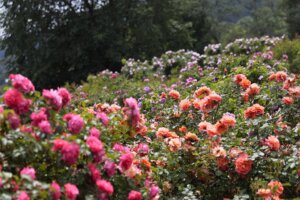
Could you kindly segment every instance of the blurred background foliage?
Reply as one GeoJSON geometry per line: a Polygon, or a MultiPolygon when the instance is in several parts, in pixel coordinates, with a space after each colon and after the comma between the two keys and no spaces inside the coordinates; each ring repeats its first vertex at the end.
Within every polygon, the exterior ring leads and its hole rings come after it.
{"type": "Polygon", "coordinates": [[[210,43],[227,43],[242,37],[257,37],[265,35],[276,36],[286,35],[293,38],[300,34],[300,1],[296,0],[165,0],[45,0],[2,0],[1,7],[1,25],[3,30],[1,42],[1,47],[5,53],[3,64],[8,72],[13,73],[21,73],[33,80],[34,84],[41,88],[57,87],[67,82],[79,82],[86,79],[88,74],[99,72],[107,68],[114,71],[119,71],[122,65],[121,58],[148,59],[154,56],[159,56],[168,50],[190,49],[201,53],[206,45],[210,43]]]}

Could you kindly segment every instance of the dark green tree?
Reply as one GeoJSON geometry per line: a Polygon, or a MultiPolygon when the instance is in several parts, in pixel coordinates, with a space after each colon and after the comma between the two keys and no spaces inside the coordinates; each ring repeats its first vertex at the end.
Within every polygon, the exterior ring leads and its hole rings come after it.
{"type": "Polygon", "coordinates": [[[2,22],[5,32],[2,45],[6,52],[6,60],[10,72],[21,73],[31,78],[38,87],[52,87],[63,85],[66,81],[77,82],[84,79],[90,73],[95,73],[104,69],[119,70],[121,59],[130,57],[143,59],[159,55],[167,50],[175,50],[183,48],[196,49],[202,49],[209,39],[206,29],[209,29],[209,22],[204,8],[206,0],[200,0],[196,5],[194,0],[182,1],[177,0],[58,0],[2,0],[4,10],[2,22]]]}
{"type": "Polygon", "coordinates": [[[286,0],[287,11],[287,15],[288,31],[290,36],[292,37],[299,36],[300,34],[300,1],[298,0],[286,0]]]}

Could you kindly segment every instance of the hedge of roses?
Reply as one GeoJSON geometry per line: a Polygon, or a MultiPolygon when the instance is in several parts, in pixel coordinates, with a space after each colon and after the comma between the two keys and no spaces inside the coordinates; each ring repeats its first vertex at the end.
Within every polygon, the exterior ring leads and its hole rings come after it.
{"type": "Polygon", "coordinates": [[[287,56],[283,55],[281,59],[275,61],[271,48],[277,39],[261,38],[259,53],[251,42],[243,45],[239,54],[231,55],[216,49],[218,61],[209,64],[203,61],[210,56],[209,48],[219,49],[220,45],[212,45],[206,48],[207,55],[200,55],[189,51],[168,52],[160,58],[145,62],[129,60],[120,74],[107,71],[88,78],[88,82],[79,87],[69,86],[37,92],[30,80],[19,74],[10,75],[9,85],[3,93],[0,111],[0,199],[126,199],[131,200],[150,199],[298,199],[300,188],[300,165],[299,161],[300,151],[300,89],[298,76],[287,71],[289,65],[287,56]],[[257,51],[243,53],[245,49],[255,49],[257,51]],[[164,77],[164,72],[158,69],[168,69],[164,77]],[[146,66],[139,68],[140,63],[146,66]]]}

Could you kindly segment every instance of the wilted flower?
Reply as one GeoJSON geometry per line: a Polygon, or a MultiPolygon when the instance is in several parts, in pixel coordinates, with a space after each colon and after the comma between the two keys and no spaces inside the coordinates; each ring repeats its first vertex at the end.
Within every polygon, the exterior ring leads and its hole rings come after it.
{"type": "Polygon", "coordinates": [[[265,199],[263,200],[269,200],[271,197],[272,196],[271,191],[270,189],[259,189],[256,194],[257,194],[261,197],[265,199]]]}
{"type": "Polygon", "coordinates": [[[149,152],[149,146],[148,145],[144,143],[140,143],[137,148],[137,152],[140,156],[144,156],[148,154],[149,152]]]}

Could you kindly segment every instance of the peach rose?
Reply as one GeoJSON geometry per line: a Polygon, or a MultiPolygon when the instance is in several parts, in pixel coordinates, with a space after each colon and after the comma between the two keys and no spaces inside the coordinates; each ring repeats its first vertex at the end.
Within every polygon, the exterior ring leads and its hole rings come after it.
{"type": "Polygon", "coordinates": [[[179,100],[180,98],[180,93],[179,92],[175,90],[171,90],[169,93],[169,96],[176,100],[179,100]]]}
{"type": "Polygon", "coordinates": [[[248,159],[248,155],[245,153],[241,153],[238,157],[235,162],[235,171],[240,175],[244,176],[248,174],[251,170],[252,169],[252,165],[253,161],[248,159]]]}
{"type": "Polygon", "coordinates": [[[187,99],[185,99],[181,101],[179,105],[180,110],[185,111],[187,111],[191,105],[191,102],[187,99]]]}
{"type": "Polygon", "coordinates": [[[243,79],[240,83],[239,85],[244,89],[248,89],[246,88],[250,87],[251,83],[251,81],[246,78],[247,79],[243,79]]]}
{"type": "Polygon", "coordinates": [[[260,115],[263,115],[264,113],[264,107],[258,104],[254,104],[254,105],[246,109],[248,110],[244,111],[244,118],[246,119],[250,118],[253,119],[260,115]]]}
{"type": "Polygon", "coordinates": [[[283,96],[282,101],[285,105],[289,105],[293,104],[294,101],[293,98],[289,97],[284,97],[283,96]]]}
{"type": "Polygon", "coordinates": [[[281,182],[277,181],[271,181],[268,183],[268,187],[269,186],[271,190],[273,195],[275,196],[279,196],[283,193],[284,189],[283,184],[282,186],[281,182]]]}
{"type": "Polygon", "coordinates": [[[280,148],[280,143],[277,137],[273,136],[269,136],[265,141],[265,144],[270,147],[270,149],[274,151],[278,151],[280,148]]]}
{"type": "Polygon", "coordinates": [[[213,125],[211,123],[204,121],[202,123],[201,121],[198,125],[198,130],[201,131],[206,130],[209,125],[213,125]]]}
{"type": "Polygon", "coordinates": [[[248,87],[250,88],[247,88],[246,92],[249,96],[253,96],[259,94],[260,92],[260,87],[255,83],[252,84],[248,87]]]}
{"type": "Polygon", "coordinates": [[[194,92],[194,97],[197,98],[202,98],[211,94],[212,93],[211,89],[205,86],[202,87],[198,89],[194,92]]]}

